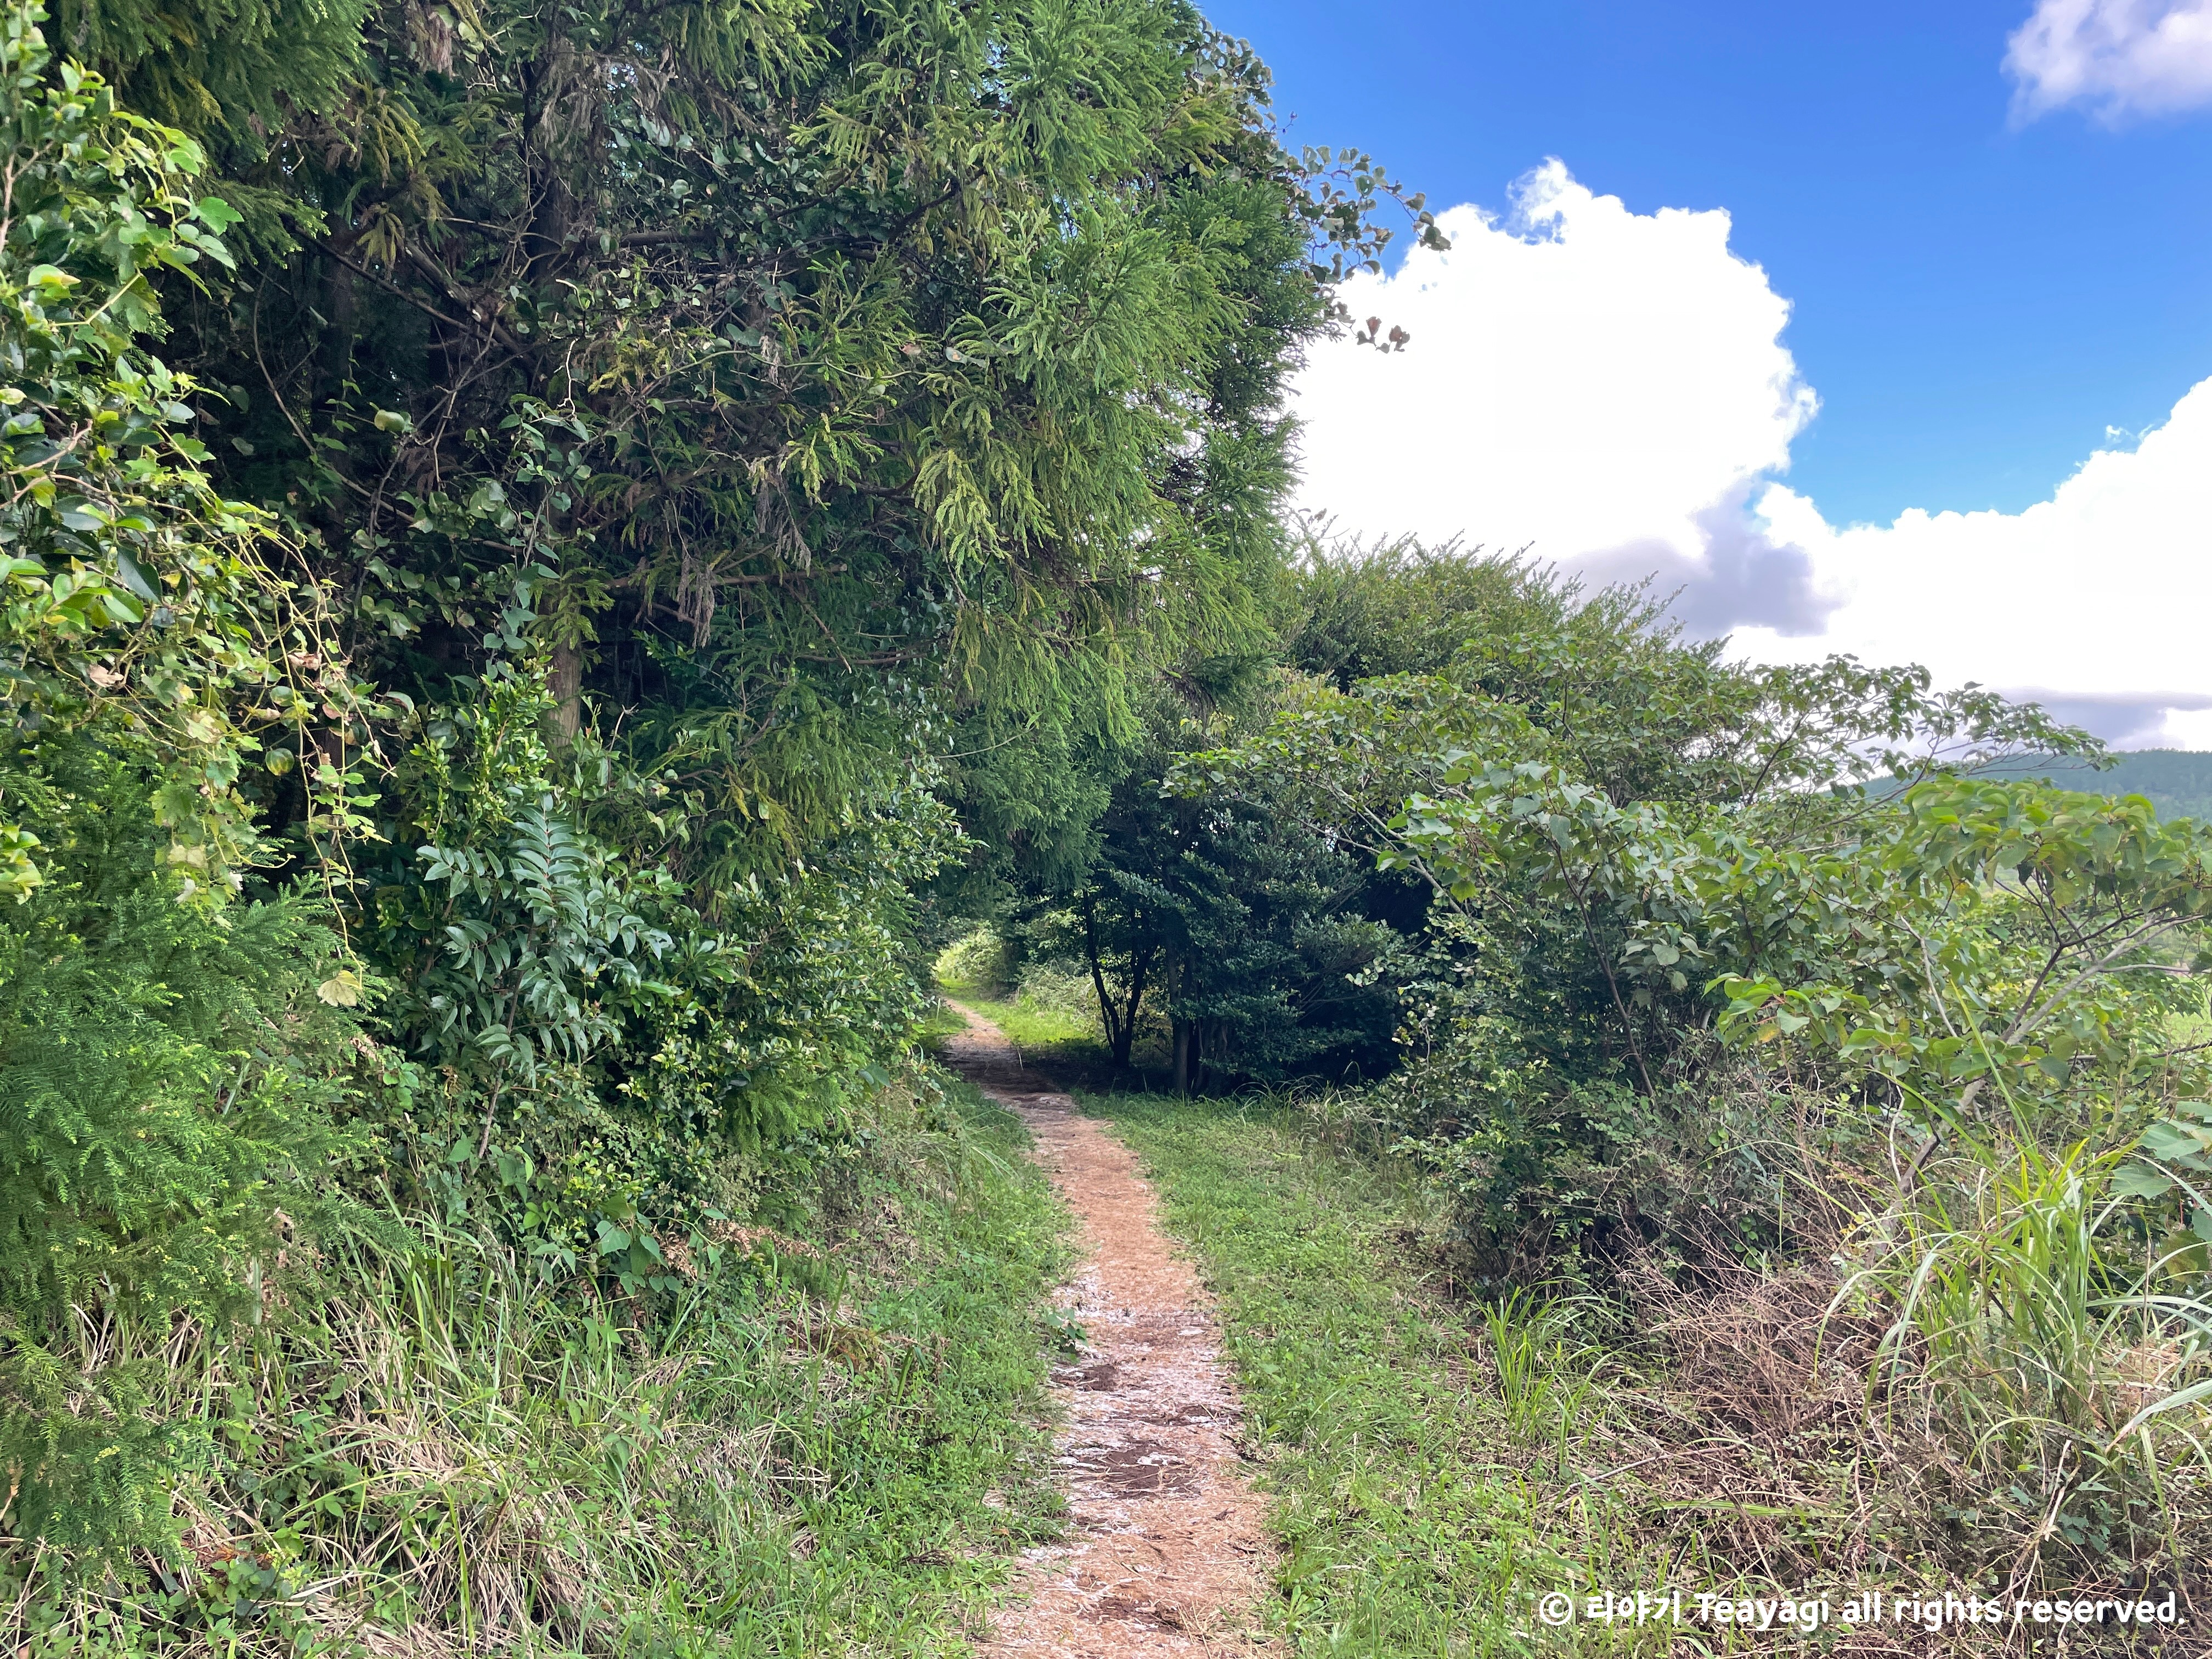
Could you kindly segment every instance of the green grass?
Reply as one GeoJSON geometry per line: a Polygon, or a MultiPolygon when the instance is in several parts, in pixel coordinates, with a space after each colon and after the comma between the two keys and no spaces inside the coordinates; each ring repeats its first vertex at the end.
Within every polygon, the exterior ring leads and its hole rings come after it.
{"type": "Polygon", "coordinates": [[[1000,987],[946,986],[944,994],[971,1009],[1001,1030],[1027,1059],[1050,1073],[1056,1069],[1064,1082],[1095,1078],[1103,1080],[1111,1071],[1110,1054],[1101,1036],[1095,1010],[1076,1011],[1000,987]]]}
{"type": "Polygon", "coordinates": [[[1407,1240],[1412,1194],[1371,1169],[1315,1149],[1294,1127],[1232,1103],[1121,1095],[1089,1100],[1135,1148],[1163,1194],[1168,1226],[1190,1246],[1218,1301],[1245,1404],[1245,1434],[1282,1547],[1280,1620],[1297,1654],[1389,1656],[1503,1655],[1547,1650],[1554,1644],[1534,1620],[1534,1596],[1609,1565],[1592,1555],[1608,1529],[1583,1525],[1578,1500],[1558,1492],[1556,1442],[1585,1437],[1592,1372],[1577,1346],[1562,1339],[1556,1317],[1516,1304],[1500,1317],[1510,1374],[1410,1264],[1407,1240]]]}
{"type": "Polygon", "coordinates": [[[1060,1510],[1042,1387],[1051,1358],[1048,1292],[1067,1265],[1063,1212],[1028,1159],[1022,1126],[963,1087],[939,1098],[927,1088],[886,1091],[854,1152],[819,1187],[806,1246],[793,1241],[738,1250],[656,1308],[546,1286],[529,1264],[482,1236],[416,1217],[411,1251],[331,1249],[323,1295],[236,1339],[186,1350],[170,1407],[205,1415],[217,1430],[208,1465],[181,1499],[202,1563],[68,1585],[44,1570],[0,1571],[0,1650],[13,1654],[343,1654],[412,1640],[424,1651],[654,1656],[946,1655],[967,1652],[1020,1547],[1054,1534],[1060,1510]]]}
{"type": "MultiPolygon", "coordinates": [[[[1721,1626],[1538,1625],[1534,1605],[1541,1594],[1676,1589],[1735,1597],[1826,1596],[1838,1610],[1863,1588],[1917,1595],[1929,1584],[1996,1595],[2007,1579],[1945,1563],[1958,1538],[1910,1464],[1889,1469],[1879,1435],[1844,1457],[1818,1432],[1778,1463],[1760,1449],[1762,1398],[1749,1352],[1702,1361],[1693,1381],[1672,1371],[1684,1353],[1590,1300],[1537,1300],[1524,1291],[1455,1301],[1437,1269],[1451,1221],[1447,1199],[1388,1166],[1333,1151],[1304,1114],[1276,1103],[1109,1094],[1081,1097],[1136,1150],[1163,1199],[1166,1225],[1188,1246],[1218,1304],[1245,1409],[1243,1442],[1280,1546],[1279,1623],[1296,1655],[1425,1659],[1429,1656],[1755,1654],[1798,1644],[1721,1626]]],[[[2005,1631],[1947,1630],[1944,1653],[2012,1653],[2005,1631]]],[[[1839,1624],[1807,1651],[1898,1653],[1887,1632],[1852,1646],[1839,1624]]],[[[2141,1651],[2114,1635],[2098,1651],[2141,1651]]]]}
{"type": "Polygon", "coordinates": [[[917,1037],[926,1048],[933,1050],[939,1047],[945,1038],[967,1030],[967,1021],[942,1000],[933,1005],[921,1024],[917,1037]]]}

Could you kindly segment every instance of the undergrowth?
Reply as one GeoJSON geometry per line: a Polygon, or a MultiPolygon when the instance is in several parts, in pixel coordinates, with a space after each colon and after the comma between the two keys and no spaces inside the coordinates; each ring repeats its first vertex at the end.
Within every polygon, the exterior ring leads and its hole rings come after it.
{"type": "Polygon", "coordinates": [[[1060,1212],[1022,1151],[1019,1124],[969,1091],[915,1076],[882,1091],[806,1196],[787,1233],[730,1226],[702,1248],[672,1250],[675,1289],[644,1297],[548,1285],[535,1263],[488,1237],[422,1218],[331,1238],[288,1304],[228,1335],[195,1323],[113,1334],[167,1364],[167,1415],[208,1421],[213,1438],[179,1491],[184,1550],[165,1559],[141,1553],[90,1577],[52,1550],[15,1557],[0,1594],[0,1650],[26,1659],[66,1654],[933,1654],[963,1650],[1017,1547],[1053,1534],[1057,1510],[1041,1411],[1048,1290],[1066,1263],[1060,1212]]]}
{"type": "MultiPolygon", "coordinates": [[[[1755,1653],[1796,1634],[1588,1620],[1584,1598],[1609,1592],[1827,1598],[1832,1621],[1803,1650],[1859,1656],[2058,1651],[2054,1631],[1842,1622],[1841,1609],[1863,1591],[1990,1596],[2172,1589],[2176,1561],[2137,1567],[2081,1549],[2074,1522],[2100,1494],[2042,1486],[2031,1467],[2013,1476],[2041,1512],[2015,1515],[2014,1495],[1989,1486],[1988,1443],[1958,1438],[1957,1382],[1916,1382],[1881,1344],[1888,1322],[1832,1307],[1837,1277],[1772,1263],[1687,1290],[1650,1274],[1605,1297],[1474,1285],[1454,1274],[1452,1201],[1405,1166],[1324,1145],[1310,1115],[1280,1100],[1196,1101],[1121,1094],[1092,1100],[1139,1152],[1219,1304],[1244,1403],[1246,1441],[1281,1546],[1279,1620],[1300,1656],[1755,1653]],[[1576,1597],[1576,1622],[1551,1629],[1537,1616],[1540,1597],[1557,1591],[1576,1597]],[[1978,1512],[1960,1482],[1982,1481],[1978,1512]]],[[[2155,1650],[2110,1627],[2073,1635],[2066,1652],[2155,1650]]]]}

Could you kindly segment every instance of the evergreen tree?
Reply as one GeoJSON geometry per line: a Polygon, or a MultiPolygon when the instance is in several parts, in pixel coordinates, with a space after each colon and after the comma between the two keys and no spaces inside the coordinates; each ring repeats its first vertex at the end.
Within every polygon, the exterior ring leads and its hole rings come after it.
{"type": "Polygon", "coordinates": [[[217,1328],[260,1317],[264,1297],[284,1294],[331,1206],[331,1164],[347,1145],[332,1126],[360,1067],[339,942],[313,904],[301,897],[213,908],[185,901],[155,860],[167,835],[155,821],[147,772],[108,746],[82,737],[11,771],[9,784],[46,849],[46,880],[0,920],[0,1468],[9,1471],[10,1532],[97,1553],[173,1540],[172,1486],[208,1427],[155,1409],[168,1373],[160,1340],[180,1321],[217,1328]]]}

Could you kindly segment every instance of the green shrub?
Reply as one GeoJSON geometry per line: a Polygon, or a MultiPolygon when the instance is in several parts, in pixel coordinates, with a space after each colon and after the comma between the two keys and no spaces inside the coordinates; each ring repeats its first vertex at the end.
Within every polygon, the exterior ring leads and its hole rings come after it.
{"type": "Polygon", "coordinates": [[[9,1534],[96,1553],[171,1537],[169,1486],[204,1430],[161,1408],[165,1334],[258,1320],[325,1209],[328,1167],[345,1147],[329,1115],[355,1057],[353,1018],[328,999],[354,994],[338,967],[338,942],[313,905],[294,896],[216,910],[179,896],[177,880],[156,871],[155,852],[167,837],[155,823],[143,769],[86,741],[10,787],[48,850],[47,879],[25,903],[0,912],[0,1491],[12,1492],[0,1521],[9,1534]]]}
{"type": "Polygon", "coordinates": [[[969,989],[997,990],[1011,986],[1014,971],[1009,942],[994,929],[979,929],[954,942],[936,959],[935,975],[938,982],[953,990],[969,989]]]}
{"type": "Polygon", "coordinates": [[[958,840],[940,808],[925,795],[857,806],[842,836],[816,843],[804,865],[729,878],[702,851],[715,836],[697,802],[585,732],[562,744],[548,740],[553,702],[539,681],[502,668],[405,720],[389,796],[398,819],[374,860],[363,854],[363,957],[393,987],[379,1030],[409,1057],[409,1086],[391,1124],[403,1199],[453,1223],[484,1224],[556,1273],[596,1270],[623,1292],[670,1276],[654,1239],[753,1212],[763,1188],[806,1184],[812,1163],[844,1143],[853,1111],[899,1064],[925,1005],[902,884],[923,878],[958,840]]]}

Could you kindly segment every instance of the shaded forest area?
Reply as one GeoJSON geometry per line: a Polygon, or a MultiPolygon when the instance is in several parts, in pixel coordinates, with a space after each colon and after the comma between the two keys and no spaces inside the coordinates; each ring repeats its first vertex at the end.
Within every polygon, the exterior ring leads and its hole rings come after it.
{"type": "MultiPolygon", "coordinates": [[[[14,1651],[955,1652],[979,1632],[1012,1554],[1061,1523],[1040,1407],[1067,1242],[1014,1125],[927,1060],[936,963],[953,945],[1097,1017],[1105,1077],[1151,1055],[1165,1091],[1264,1113],[1425,1206],[1419,1260],[1540,1442],[1554,1394],[1510,1390],[1512,1356],[1731,1374],[1654,1309],[1784,1358],[1709,1419],[1760,1445],[1781,1400],[1820,1401],[1729,1478],[1774,1481],[1782,1513],[1854,1516],[1834,1550],[1814,1525],[1708,1536],[1734,1572],[1953,1574],[1982,1585],[2198,1588],[2212,1530],[2204,1339],[2212,1173],[2203,994],[2212,842],[2140,797],[2072,792],[2006,769],[2107,757],[2039,709],[1853,661],[1759,669],[1680,637],[1644,591],[1595,592],[1461,549],[1344,544],[1291,514],[1290,374],[1323,335],[1419,350],[1335,298],[1398,234],[1439,240],[1423,207],[1363,155],[1285,149],[1259,61],[1179,0],[737,0],[734,4],[59,3],[10,9],[0,70],[3,751],[0,781],[0,1588],[14,1651]]],[[[1480,1605],[1483,1651],[1524,1650],[1512,1604],[1603,1566],[1555,1547],[1504,1593],[1422,1579],[1441,1643],[1480,1605]]],[[[1165,1107],[1123,1109],[1157,1146],[1246,1167],[1165,1107]]],[[[1297,1609],[1290,1559],[1282,1617],[1302,1650],[1351,1650],[1297,1609]]],[[[1325,1435],[1319,1411],[1264,1432],[1325,1435]]]]}

